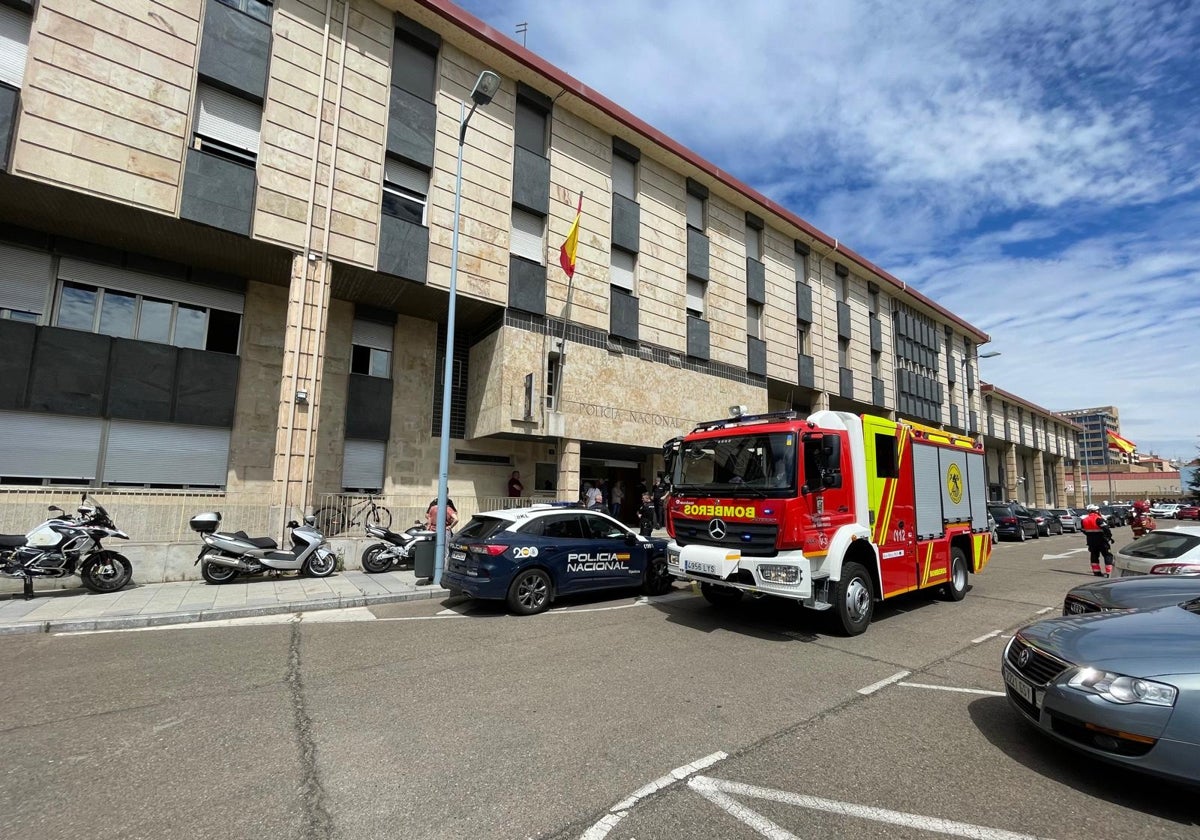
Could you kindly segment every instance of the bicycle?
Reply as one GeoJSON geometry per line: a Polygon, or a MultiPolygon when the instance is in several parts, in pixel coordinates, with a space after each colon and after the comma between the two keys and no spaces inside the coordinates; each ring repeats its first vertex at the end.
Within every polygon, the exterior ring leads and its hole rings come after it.
{"type": "Polygon", "coordinates": [[[348,499],[341,499],[336,503],[324,506],[313,512],[318,530],[327,537],[338,535],[357,525],[372,525],[386,529],[390,527],[393,518],[389,509],[375,502],[383,496],[368,495],[363,499],[355,503],[348,499]],[[363,513],[361,522],[358,517],[359,513],[363,513]]]}

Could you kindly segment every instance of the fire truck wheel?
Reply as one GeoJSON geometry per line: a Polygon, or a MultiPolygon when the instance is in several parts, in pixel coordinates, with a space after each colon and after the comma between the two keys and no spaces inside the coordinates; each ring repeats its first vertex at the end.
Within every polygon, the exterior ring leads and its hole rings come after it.
{"type": "Polygon", "coordinates": [[[743,597],[743,592],[740,590],[708,583],[701,583],[701,594],[711,604],[717,607],[727,607],[738,603],[743,597]]]}
{"type": "Polygon", "coordinates": [[[949,601],[960,601],[965,597],[968,579],[968,566],[965,554],[961,548],[954,546],[951,550],[951,558],[950,579],[942,588],[942,594],[949,601]]]}
{"type": "Polygon", "coordinates": [[[872,579],[866,569],[860,564],[852,562],[843,565],[841,581],[838,586],[834,612],[837,619],[839,629],[847,636],[859,635],[865,631],[872,619],[874,603],[872,579]]]}

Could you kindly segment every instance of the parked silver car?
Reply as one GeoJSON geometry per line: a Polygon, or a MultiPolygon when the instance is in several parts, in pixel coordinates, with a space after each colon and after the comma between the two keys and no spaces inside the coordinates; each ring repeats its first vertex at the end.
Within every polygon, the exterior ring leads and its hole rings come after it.
{"type": "Polygon", "coordinates": [[[1048,737],[1093,758],[1177,781],[1200,784],[1200,630],[1200,597],[1178,604],[1146,610],[1104,612],[1045,619],[1018,630],[1003,652],[1001,667],[1008,700],[1021,716],[1048,737]]]}
{"type": "Polygon", "coordinates": [[[1071,510],[1067,509],[1055,508],[1057,509],[1051,509],[1051,513],[1058,517],[1063,530],[1073,533],[1077,533],[1082,529],[1081,518],[1071,510]]]}

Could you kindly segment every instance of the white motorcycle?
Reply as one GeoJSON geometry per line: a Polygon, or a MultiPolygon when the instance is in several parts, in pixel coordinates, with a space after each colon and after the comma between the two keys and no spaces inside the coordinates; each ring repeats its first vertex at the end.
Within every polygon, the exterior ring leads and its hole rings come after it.
{"type": "Polygon", "coordinates": [[[336,569],[337,559],[321,532],[316,529],[314,516],[307,516],[303,525],[291,520],[287,525],[291,532],[291,551],[280,551],[275,540],[269,537],[250,537],[243,531],[228,533],[217,532],[222,517],[219,512],[200,513],[189,521],[190,528],[200,534],[204,544],[195,562],[201,564],[201,575],[210,585],[227,583],[241,574],[255,574],[270,571],[295,571],[308,576],[323,578],[332,575],[336,569]]]}
{"type": "Polygon", "coordinates": [[[106,538],[129,539],[128,535],[116,527],[105,509],[85,493],[75,516],[69,516],[59,507],[51,505],[48,510],[59,515],[46,521],[25,535],[0,535],[0,573],[8,577],[25,579],[25,596],[32,597],[32,580],[38,578],[59,578],[78,573],[85,587],[97,593],[114,592],[126,586],[132,578],[132,565],[125,555],[103,548],[101,541],[106,538]]]}

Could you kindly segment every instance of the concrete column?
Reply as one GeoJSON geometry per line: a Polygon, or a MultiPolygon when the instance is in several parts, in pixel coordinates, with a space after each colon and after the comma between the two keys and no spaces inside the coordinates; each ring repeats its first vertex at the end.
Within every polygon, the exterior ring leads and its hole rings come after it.
{"type": "Polygon", "coordinates": [[[274,470],[274,501],[282,507],[285,518],[297,513],[310,510],[312,505],[315,458],[321,398],[321,383],[329,303],[331,264],[326,260],[310,261],[303,255],[295,255],[293,261],[288,301],[274,470]]]}
{"type": "Polygon", "coordinates": [[[830,393],[823,391],[817,391],[812,404],[812,413],[823,410],[828,410],[830,406],[830,393]]]}
{"type": "Polygon", "coordinates": [[[1044,456],[1042,450],[1037,450],[1035,455],[1034,464],[1034,506],[1040,508],[1047,508],[1047,491],[1045,477],[1045,471],[1044,456]]]}
{"type": "Polygon", "coordinates": [[[573,439],[563,439],[559,448],[558,469],[558,499],[562,501],[578,501],[580,492],[580,457],[581,445],[579,440],[573,439]]]}
{"type": "Polygon", "coordinates": [[[1065,491],[1066,481],[1066,473],[1064,459],[1061,457],[1055,457],[1053,464],[1053,469],[1056,483],[1057,497],[1054,501],[1053,507],[1070,507],[1068,497],[1065,491]]]}
{"type": "Polygon", "coordinates": [[[1008,443],[1004,450],[1005,466],[1004,487],[1005,501],[1018,498],[1017,494],[1018,486],[1017,479],[1019,475],[1018,470],[1018,464],[1015,443],[1008,443]]]}

